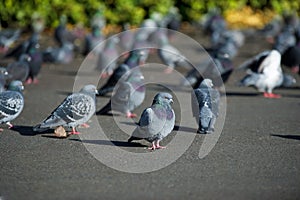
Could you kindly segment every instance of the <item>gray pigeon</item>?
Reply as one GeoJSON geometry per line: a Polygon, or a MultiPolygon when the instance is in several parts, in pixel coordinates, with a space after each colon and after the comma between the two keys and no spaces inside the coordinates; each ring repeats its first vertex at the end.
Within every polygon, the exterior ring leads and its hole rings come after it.
{"type": "Polygon", "coordinates": [[[156,149],[164,148],[166,147],[160,146],[159,142],[169,134],[173,130],[175,122],[175,114],[171,106],[172,102],[173,104],[172,94],[162,92],[157,94],[154,98],[152,105],[144,110],[142,114],[139,122],[137,127],[134,131],[132,135],[128,140],[128,142],[132,142],[134,140],[139,140],[144,139],[152,143],[152,145],[149,149],[155,150],[156,149]]]}
{"type": "Polygon", "coordinates": [[[106,114],[110,111],[112,110],[121,112],[125,114],[129,118],[133,118],[137,115],[131,112],[136,108],[141,105],[144,100],[145,96],[145,88],[143,83],[144,77],[141,72],[138,66],[132,70],[128,72],[121,78],[116,86],[114,94],[112,96],[110,101],[100,110],[95,114],[106,114]]]}
{"type": "MultiPolygon", "coordinates": [[[[10,83],[7,91],[0,93],[0,124],[6,123],[11,129],[13,126],[10,122],[19,116],[23,109],[24,105],[24,100],[23,96],[22,91],[24,87],[21,81],[17,81],[15,80],[10,83]]],[[[0,129],[1,132],[4,129],[0,129]]]]}
{"type": "Polygon", "coordinates": [[[70,95],[52,112],[48,118],[47,118],[41,123],[33,128],[34,131],[42,132],[43,131],[60,126],[71,127],[72,129],[71,134],[80,134],[75,129],[78,125],[82,125],[86,123],[92,116],[95,112],[96,109],[95,104],[95,95],[97,92],[95,85],[86,85],[78,93],[74,93],[70,95]]]}
{"type": "Polygon", "coordinates": [[[14,80],[16,80],[25,81],[27,78],[29,74],[30,70],[29,62],[30,62],[32,58],[27,54],[22,54],[19,59],[20,60],[11,63],[6,67],[8,74],[8,80],[6,81],[10,82],[14,80]]]}
{"type": "Polygon", "coordinates": [[[113,73],[113,72],[117,66],[117,60],[119,57],[118,51],[116,47],[116,45],[119,41],[119,39],[118,37],[114,37],[110,39],[109,39],[105,45],[104,49],[102,51],[99,56],[96,68],[97,69],[101,71],[102,71],[102,77],[106,77],[112,75],[113,73]]]}
{"type": "Polygon", "coordinates": [[[159,47],[158,51],[157,51],[160,58],[163,62],[163,63],[167,65],[168,67],[165,71],[165,73],[171,73],[175,67],[181,64],[189,65],[189,63],[188,62],[184,62],[187,60],[179,50],[169,43],[169,41],[165,31],[160,29],[156,32],[156,36],[159,43],[159,47]]]}
{"type": "Polygon", "coordinates": [[[220,95],[218,91],[219,90],[214,89],[213,86],[212,80],[208,79],[204,79],[201,83],[198,88],[193,91],[195,95],[192,94],[192,105],[193,115],[197,120],[199,124],[198,133],[204,133],[202,134],[210,133],[214,131],[214,125],[219,114],[219,105],[220,95]]]}
{"type": "Polygon", "coordinates": [[[0,93],[5,91],[5,88],[8,76],[8,72],[7,72],[6,68],[2,67],[0,67],[0,93]]]}

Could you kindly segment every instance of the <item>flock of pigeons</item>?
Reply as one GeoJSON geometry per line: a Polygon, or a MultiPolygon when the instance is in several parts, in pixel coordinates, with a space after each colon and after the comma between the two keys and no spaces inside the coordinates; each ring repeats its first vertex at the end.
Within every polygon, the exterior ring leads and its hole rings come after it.
{"type": "MultiPolygon", "coordinates": [[[[99,12],[91,21],[91,33],[84,37],[84,47],[82,54],[87,57],[97,59],[95,70],[99,70],[99,75],[107,79],[106,83],[98,89],[93,85],[86,85],[78,92],[70,95],[44,120],[33,128],[33,131],[41,132],[58,127],[72,127],[70,134],[79,134],[75,127],[82,126],[88,127],[87,121],[95,114],[104,115],[112,111],[122,112],[126,117],[133,118],[138,116],[132,112],[144,101],[146,88],[143,83],[144,77],[139,67],[145,63],[150,53],[154,52],[152,48],[153,44],[158,46],[156,53],[167,67],[164,72],[171,73],[175,67],[190,65],[185,56],[171,44],[173,33],[170,29],[179,30],[181,19],[177,9],[171,8],[169,14],[164,17],[157,15],[143,21],[141,28],[135,31],[129,30],[128,25],[124,25],[124,32],[118,37],[112,37],[106,41],[102,31],[106,23],[105,19],[99,12]],[[96,95],[101,96],[107,95],[112,92],[110,100],[104,107],[96,111],[96,95]],[[118,48],[128,51],[120,62],[118,48]],[[104,41],[106,45],[99,45],[104,41]]],[[[24,106],[24,100],[22,92],[24,88],[22,82],[29,84],[38,82],[37,77],[41,68],[42,63],[46,62],[66,64],[73,60],[76,47],[73,42],[80,36],[66,30],[66,17],[61,16],[60,25],[55,29],[54,37],[59,47],[50,47],[43,51],[39,51],[39,37],[43,26],[40,19],[33,22],[33,33],[30,38],[12,50],[7,49],[20,35],[20,31],[0,32],[0,45],[2,50],[7,52],[3,58],[14,57],[16,61],[0,69],[0,123],[6,123],[10,128],[14,127],[11,123],[21,112],[24,106]]],[[[224,19],[219,13],[209,13],[203,27],[204,31],[210,35],[211,41],[211,47],[206,49],[212,59],[204,60],[199,66],[191,67],[182,82],[183,86],[193,86],[192,97],[193,115],[199,123],[198,132],[204,134],[213,132],[215,123],[219,114],[220,88],[222,84],[226,82],[234,69],[232,60],[237,54],[239,48],[243,45],[244,37],[243,32],[228,30],[224,19]]],[[[300,55],[300,24],[296,16],[285,16],[283,21],[275,21],[266,26],[261,32],[273,43],[273,49],[263,52],[244,62],[238,69],[247,69],[247,74],[239,83],[243,86],[254,86],[268,98],[277,98],[281,96],[273,93],[274,87],[291,85],[296,81],[293,77],[282,72],[281,64],[289,67],[295,72],[299,73],[300,55]]],[[[170,93],[160,92],[154,97],[152,105],[144,110],[137,125],[137,127],[128,141],[144,139],[152,143],[151,150],[165,148],[158,143],[173,130],[175,123],[175,114],[172,108],[173,98],[170,93]]]]}

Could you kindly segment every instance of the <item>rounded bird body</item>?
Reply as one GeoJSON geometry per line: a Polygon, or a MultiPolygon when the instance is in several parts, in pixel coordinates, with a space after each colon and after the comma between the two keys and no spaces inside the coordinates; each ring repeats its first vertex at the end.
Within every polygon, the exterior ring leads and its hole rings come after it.
{"type": "Polygon", "coordinates": [[[22,92],[23,88],[24,89],[23,85],[21,81],[12,81],[9,86],[7,91],[0,93],[0,124],[6,123],[11,129],[13,126],[10,122],[19,116],[22,111],[24,107],[24,98],[22,92]]]}
{"type": "Polygon", "coordinates": [[[86,85],[79,93],[74,93],[68,96],[43,122],[36,126],[32,130],[41,132],[46,130],[60,126],[71,127],[72,130],[71,134],[79,134],[75,129],[78,125],[81,125],[87,122],[92,116],[95,112],[96,108],[95,103],[95,95],[97,91],[95,85],[86,85]]]}
{"type": "Polygon", "coordinates": [[[152,143],[151,149],[153,150],[161,148],[166,148],[161,146],[160,146],[159,142],[168,135],[170,134],[174,127],[175,121],[175,113],[171,106],[173,101],[172,96],[168,93],[158,93],[154,98],[152,105],[144,110],[141,116],[138,126],[134,131],[132,135],[128,140],[129,143],[130,141],[144,139],[152,143]]]}

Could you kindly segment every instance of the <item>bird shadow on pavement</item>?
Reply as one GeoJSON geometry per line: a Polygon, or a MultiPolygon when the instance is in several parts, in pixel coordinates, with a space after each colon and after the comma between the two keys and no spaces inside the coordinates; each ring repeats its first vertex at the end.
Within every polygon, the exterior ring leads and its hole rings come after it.
{"type": "Polygon", "coordinates": [[[148,146],[138,143],[132,142],[130,143],[126,141],[107,140],[84,140],[74,139],[70,139],[68,140],[75,141],[89,144],[106,145],[122,147],[146,147],[148,146]]]}
{"type": "Polygon", "coordinates": [[[259,93],[255,93],[243,92],[226,92],[226,96],[239,96],[252,97],[256,97],[261,95],[259,93]]]}
{"type": "Polygon", "coordinates": [[[300,140],[300,135],[283,135],[275,134],[271,134],[271,136],[279,137],[282,138],[287,139],[300,140]]]}
{"type": "MultiPolygon", "coordinates": [[[[33,136],[45,133],[49,133],[52,131],[50,130],[42,132],[37,132],[33,131],[33,126],[16,126],[18,125],[14,126],[14,127],[10,129],[17,132],[21,135],[26,136],[33,136]]],[[[52,132],[53,134],[53,131],[52,132]]]]}
{"type": "MultiPolygon", "coordinates": [[[[192,133],[196,134],[197,133],[197,129],[189,127],[183,126],[175,125],[173,129],[173,131],[180,131],[185,132],[192,133]]],[[[138,123],[128,122],[122,122],[120,123],[125,124],[130,126],[134,126],[138,125],[138,123]]]]}

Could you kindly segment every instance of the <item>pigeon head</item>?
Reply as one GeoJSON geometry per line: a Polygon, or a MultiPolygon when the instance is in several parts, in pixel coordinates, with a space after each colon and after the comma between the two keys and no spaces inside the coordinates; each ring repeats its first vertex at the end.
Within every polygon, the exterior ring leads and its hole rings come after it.
{"type": "Polygon", "coordinates": [[[173,103],[173,98],[171,94],[163,92],[159,92],[161,93],[156,94],[155,98],[154,96],[153,104],[165,104],[165,103],[169,104],[169,105],[173,103]]]}
{"type": "Polygon", "coordinates": [[[210,88],[213,87],[213,84],[211,79],[205,79],[201,82],[200,87],[206,87],[210,88]]]}
{"type": "Polygon", "coordinates": [[[20,92],[24,90],[24,87],[21,81],[17,80],[15,80],[11,82],[8,87],[8,90],[14,91],[18,91],[20,92]]]}
{"type": "Polygon", "coordinates": [[[7,76],[8,74],[8,72],[6,68],[2,67],[0,67],[0,75],[2,75],[7,76]]]}
{"type": "Polygon", "coordinates": [[[80,91],[80,93],[88,94],[89,95],[93,95],[98,94],[98,90],[97,90],[96,86],[95,86],[91,84],[87,85],[85,85],[80,91]]]}

